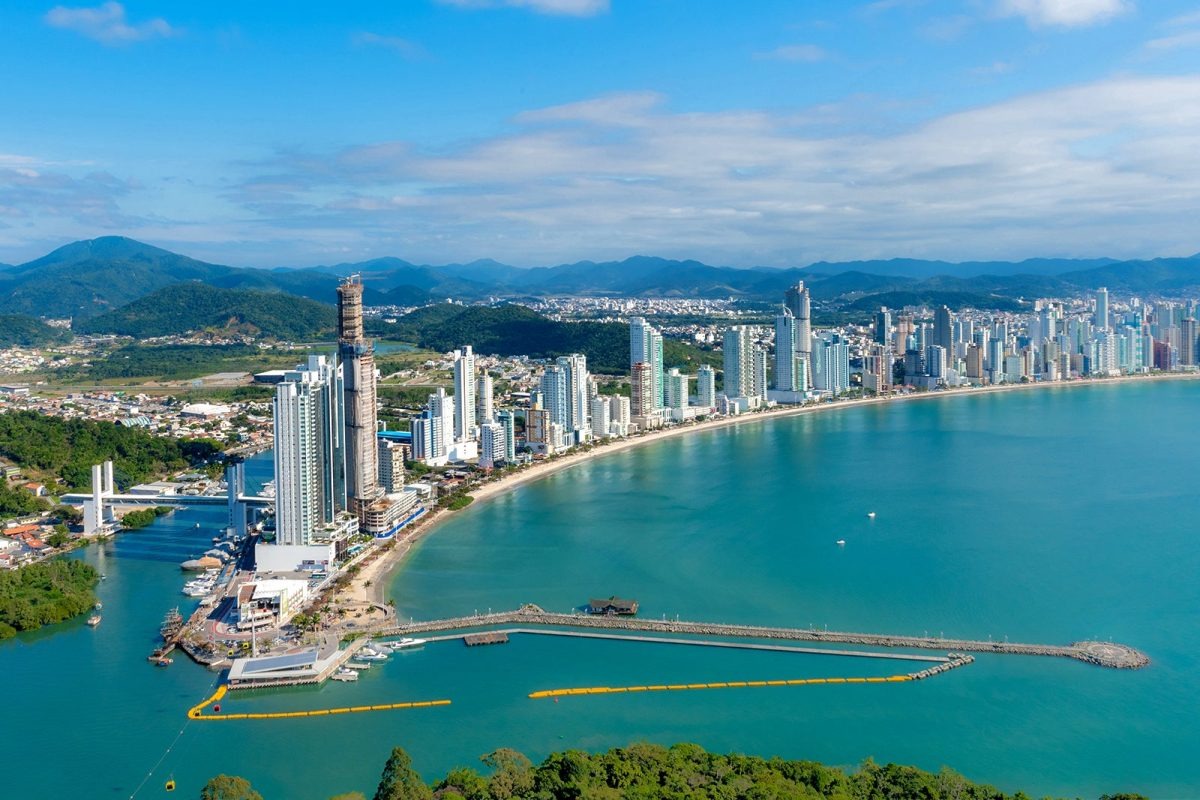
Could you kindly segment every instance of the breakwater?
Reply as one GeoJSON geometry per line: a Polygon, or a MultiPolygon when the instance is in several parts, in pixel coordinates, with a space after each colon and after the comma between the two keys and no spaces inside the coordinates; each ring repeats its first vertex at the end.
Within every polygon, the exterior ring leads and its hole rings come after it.
{"type": "Polygon", "coordinates": [[[910,636],[747,625],[552,613],[530,604],[515,610],[445,619],[376,626],[370,630],[374,635],[403,636],[499,625],[539,626],[602,629],[694,636],[799,641],[895,648],[905,648],[1070,658],[1098,666],[1120,669],[1137,669],[1149,665],[1149,657],[1130,646],[1107,642],[1082,641],[1067,645],[1059,645],[910,636]]]}

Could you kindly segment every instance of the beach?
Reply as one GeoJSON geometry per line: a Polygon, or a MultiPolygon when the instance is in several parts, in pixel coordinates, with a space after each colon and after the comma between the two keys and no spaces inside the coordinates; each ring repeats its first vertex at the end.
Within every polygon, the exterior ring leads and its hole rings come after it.
{"type": "MultiPolygon", "coordinates": [[[[744,414],[681,424],[617,439],[603,440],[584,450],[551,457],[487,481],[471,489],[469,493],[474,499],[472,505],[489,500],[519,487],[598,457],[622,452],[672,438],[738,425],[747,425],[796,416],[904,402],[1020,391],[1063,389],[1082,386],[1117,385],[1136,382],[1199,379],[1200,372],[1083,379],[1060,382],[1029,383],[905,393],[897,395],[831,401],[799,406],[780,406],[744,414]]],[[[392,575],[418,541],[432,533],[441,522],[458,512],[435,508],[397,536],[393,547],[362,568],[338,595],[338,600],[355,604],[382,606],[386,603],[386,590],[392,575]]]]}

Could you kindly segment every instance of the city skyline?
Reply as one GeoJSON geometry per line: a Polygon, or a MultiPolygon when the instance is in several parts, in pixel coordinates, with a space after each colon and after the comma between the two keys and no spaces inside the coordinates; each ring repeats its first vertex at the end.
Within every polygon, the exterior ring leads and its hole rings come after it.
{"type": "Polygon", "coordinates": [[[528,266],[644,253],[737,266],[792,266],[816,261],[897,256],[960,260],[1191,254],[1200,249],[1188,222],[1198,214],[1200,163],[1190,143],[1200,131],[1200,10],[1190,0],[1007,0],[790,4],[773,0],[746,9],[715,3],[570,1],[421,2],[328,11],[288,5],[289,26],[274,25],[276,5],[176,8],[148,2],[10,5],[0,65],[9,76],[7,125],[0,139],[0,262],[21,262],[66,239],[117,233],[143,238],[219,263],[266,266],[334,263],[388,255],[432,263],[490,258],[528,266]]]}

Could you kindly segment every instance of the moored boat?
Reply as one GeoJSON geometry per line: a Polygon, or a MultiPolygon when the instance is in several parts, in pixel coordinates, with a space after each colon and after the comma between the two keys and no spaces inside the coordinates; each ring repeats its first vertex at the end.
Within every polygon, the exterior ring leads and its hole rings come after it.
{"type": "Polygon", "coordinates": [[[88,618],[87,623],[88,626],[95,627],[99,625],[101,621],[101,615],[97,614],[93,614],[88,618]]]}

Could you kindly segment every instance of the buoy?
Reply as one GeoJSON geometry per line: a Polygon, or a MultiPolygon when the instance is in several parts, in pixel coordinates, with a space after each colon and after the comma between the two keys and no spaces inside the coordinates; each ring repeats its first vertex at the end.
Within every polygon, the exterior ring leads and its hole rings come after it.
{"type": "Polygon", "coordinates": [[[218,713],[222,710],[220,704],[215,704],[213,707],[213,711],[214,713],[218,713]]]}

